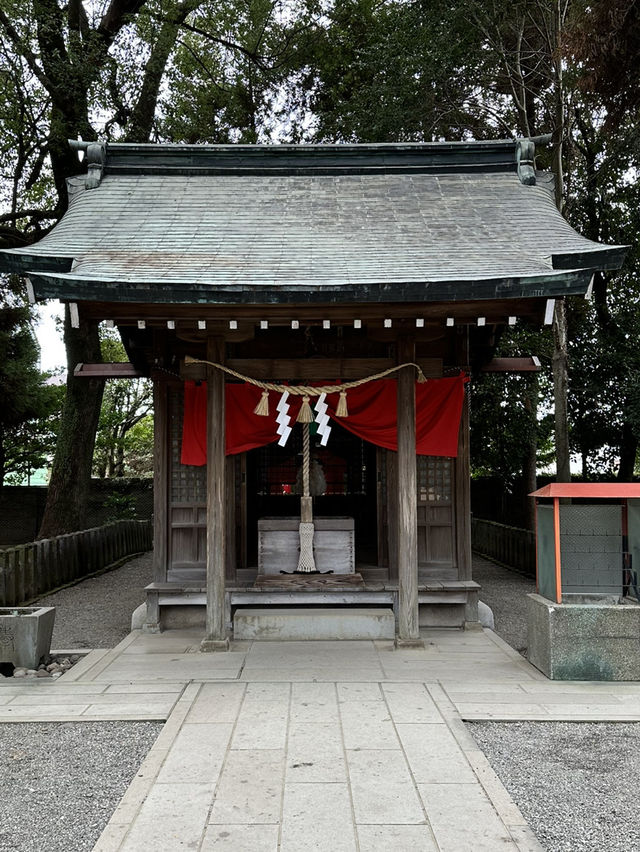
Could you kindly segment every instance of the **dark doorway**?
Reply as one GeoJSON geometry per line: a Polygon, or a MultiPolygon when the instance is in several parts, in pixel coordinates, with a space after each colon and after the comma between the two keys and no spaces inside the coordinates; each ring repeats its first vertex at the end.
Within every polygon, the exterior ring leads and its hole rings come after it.
{"type": "MultiPolygon", "coordinates": [[[[313,503],[314,515],[320,517],[354,517],[355,526],[356,562],[377,565],[376,448],[333,422],[327,448],[320,446],[319,438],[312,434],[312,467],[322,472],[315,477],[312,472],[312,494],[316,485],[313,503]]],[[[260,517],[298,517],[300,513],[300,471],[302,463],[302,426],[297,424],[284,448],[271,444],[247,453],[247,553],[249,565],[257,565],[257,522],[260,517]]]]}

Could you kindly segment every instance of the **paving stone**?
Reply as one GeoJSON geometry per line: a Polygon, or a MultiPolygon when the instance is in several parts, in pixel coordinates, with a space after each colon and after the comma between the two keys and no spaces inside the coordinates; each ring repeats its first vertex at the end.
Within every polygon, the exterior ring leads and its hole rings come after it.
{"type": "Polygon", "coordinates": [[[144,850],[163,852],[172,852],[179,850],[197,849],[202,839],[213,792],[213,784],[154,784],[148,795],[122,846],[122,852],[140,852],[144,850]]]}
{"type": "Polygon", "coordinates": [[[211,825],[206,829],[204,839],[201,848],[201,852],[217,852],[217,850],[228,850],[228,852],[277,852],[278,848],[279,825],[229,825],[211,825]]]}
{"type": "Polygon", "coordinates": [[[378,683],[366,683],[355,682],[351,683],[337,683],[337,693],[339,703],[370,701],[383,701],[383,696],[378,683]]]}
{"type": "Polygon", "coordinates": [[[382,691],[391,712],[392,717],[395,723],[443,723],[444,721],[431,697],[425,689],[424,684],[402,683],[383,683],[382,691]]]}
{"type": "Polygon", "coordinates": [[[391,852],[395,850],[399,852],[439,852],[432,832],[429,826],[425,825],[357,825],[357,831],[361,852],[391,852]]]}
{"type": "Polygon", "coordinates": [[[233,729],[231,724],[184,724],[175,739],[158,776],[158,783],[182,782],[216,783],[225,757],[233,729]]]}
{"type": "Polygon", "coordinates": [[[190,723],[214,723],[235,722],[244,697],[246,685],[237,683],[205,683],[202,687],[189,712],[186,720],[190,723]]]}
{"type": "Polygon", "coordinates": [[[391,750],[347,751],[347,760],[350,777],[356,823],[392,825],[390,824],[421,824],[425,822],[425,816],[416,792],[412,778],[402,752],[391,750]]]}
{"type": "Polygon", "coordinates": [[[341,704],[340,708],[345,746],[348,749],[400,749],[400,744],[388,708],[385,702],[381,700],[375,701],[352,701],[341,704]]]}
{"type": "Polygon", "coordinates": [[[465,756],[446,726],[427,724],[400,724],[397,728],[413,777],[417,783],[474,783],[476,779],[465,756]]]}
{"type": "Polygon", "coordinates": [[[290,717],[291,723],[306,724],[314,724],[331,722],[335,725],[339,725],[339,716],[336,689],[334,683],[293,683],[292,688],[290,711],[290,717]]]}
{"type": "Polygon", "coordinates": [[[340,725],[334,722],[324,723],[304,723],[296,721],[290,723],[287,747],[286,782],[345,782],[347,778],[346,767],[340,725]]]}
{"type": "Polygon", "coordinates": [[[218,786],[209,822],[213,824],[279,824],[280,816],[285,757],[283,750],[230,750],[218,786]]]}
{"type": "Polygon", "coordinates": [[[510,834],[481,788],[478,784],[418,784],[418,788],[426,809],[440,852],[503,852],[517,852],[517,847],[510,834]],[[455,818],[452,818],[452,803],[460,803],[455,812],[455,818]]]}
{"type": "Polygon", "coordinates": [[[317,850],[317,852],[356,852],[356,844],[349,792],[347,784],[325,783],[289,783],[285,785],[284,795],[281,842],[281,852],[300,852],[300,850],[317,850]]]}

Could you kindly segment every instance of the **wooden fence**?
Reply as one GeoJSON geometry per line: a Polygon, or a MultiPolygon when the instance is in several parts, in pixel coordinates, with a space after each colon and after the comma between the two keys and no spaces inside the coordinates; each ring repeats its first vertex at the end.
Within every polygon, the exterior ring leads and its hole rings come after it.
{"type": "Polygon", "coordinates": [[[129,555],[146,551],[152,548],[152,526],[150,521],[121,520],[98,527],[12,547],[0,551],[0,606],[8,607],[17,605],[45,594],[52,590],[95,573],[129,555]]]}
{"type": "Polygon", "coordinates": [[[475,552],[508,566],[534,577],[536,572],[536,548],[535,533],[530,530],[508,526],[487,520],[472,518],[472,547],[475,552]]]}

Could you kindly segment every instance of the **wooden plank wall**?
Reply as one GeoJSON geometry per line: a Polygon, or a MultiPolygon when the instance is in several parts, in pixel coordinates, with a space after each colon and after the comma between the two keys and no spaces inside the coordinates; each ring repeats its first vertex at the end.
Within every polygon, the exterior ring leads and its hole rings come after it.
{"type": "Polygon", "coordinates": [[[0,606],[5,607],[17,606],[67,584],[91,575],[127,556],[148,551],[152,546],[152,526],[150,521],[122,520],[98,527],[0,550],[0,606]]]}
{"type": "Polygon", "coordinates": [[[473,518],[471,522],[473,548],[474,552],[521,571],[531,577],[535,577],[536,569],[536,539],[535,532],[530,530],[512,527],[488,520],[473,518]]]}

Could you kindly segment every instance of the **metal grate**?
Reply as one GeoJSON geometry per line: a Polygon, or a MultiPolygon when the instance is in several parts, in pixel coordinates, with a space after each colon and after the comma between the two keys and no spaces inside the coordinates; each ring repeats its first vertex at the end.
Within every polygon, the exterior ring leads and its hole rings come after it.
{"type": "Polygon", "coordinates": [[[170,489],[170,500],[172,504],[179,504],[206,503],[206,465],[201,467],[182,465],[180,461],[181,452],[183,417],[183,388],[177,389],[170,388],[169,393],[169,423],[171,466],[170,489]]]}
{"type": "Polygon", "coordinates": [[[417,465],[418,500],[422,503],[450,504],[452,500],[452,464],[450,459],[430,456],[417,456],[417,465]]]}

